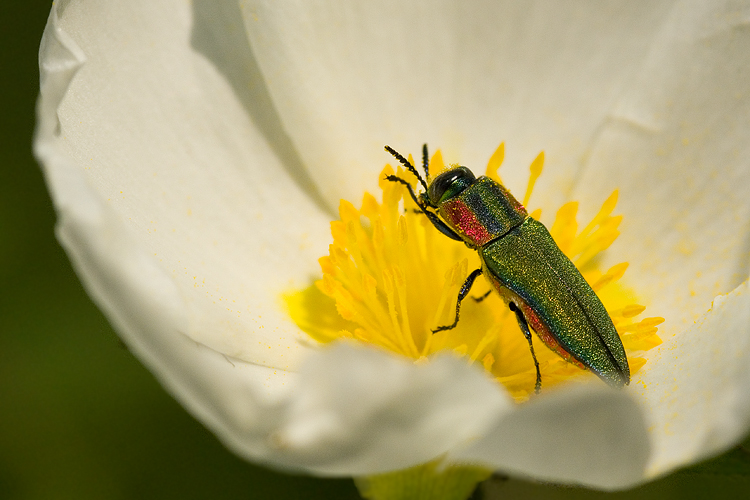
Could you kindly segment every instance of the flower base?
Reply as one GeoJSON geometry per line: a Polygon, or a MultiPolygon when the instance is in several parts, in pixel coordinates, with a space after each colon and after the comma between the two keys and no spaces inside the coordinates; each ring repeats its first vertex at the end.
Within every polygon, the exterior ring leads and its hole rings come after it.
{"type": "Polygon", "coordinates": [[[370,500],[466,500],[472,493],[478,483],[485,480],[491,475],[491,471],[483,468],[467,466],[459,466],[443,467],[440,459],[421,465],[399,471],[355,479],[355,483],[363,498],[370,500]]]}

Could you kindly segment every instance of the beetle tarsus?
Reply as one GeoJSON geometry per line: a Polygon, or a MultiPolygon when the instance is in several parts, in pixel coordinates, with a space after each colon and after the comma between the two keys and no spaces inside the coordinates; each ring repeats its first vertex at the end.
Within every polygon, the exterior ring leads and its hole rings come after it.
{"type": "Polygon", "coordinates": [[[485,299],[491,294],[492,290],[492,288],[482,295],[478,297],[472,297],[473,300],[478,303],[482,302],[485,299]]]}
{"type": "Polygon", "coordinates": [[[541,376],[539,364],[534,351],[531,334],[528,324],[522,312],[514,302],[510,302],[509,305],[510,310],[515,313],[520,327],[524,335],[528,342],[530,350],[536,369],[536,374],[535,393],[539,394],[541,390],[541,376]]]}
{"type": "Polygon", "coordinates": [[[482,274],[482,268],[473,271],[467,278],[460,289],[457,300],[455,318],[454,322],[450,325],[441,326],[431,331],[434,333],[441,331],[449,330],[455,328],[459,320],[461,303],[468,294],[476,278],[482,274]]]}

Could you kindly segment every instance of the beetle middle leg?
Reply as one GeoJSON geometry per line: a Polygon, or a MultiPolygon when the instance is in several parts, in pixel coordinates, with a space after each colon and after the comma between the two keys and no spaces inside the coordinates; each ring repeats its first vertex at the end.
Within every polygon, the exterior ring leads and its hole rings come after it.
{"type": "Polygon", "coordinates": [[[509,305],[510,310],[515,313],[520,327],[524,335],[528,342],[530,350],[536,369],[536,376],[535,393],[539,395],[541,388],[541,377],[539,364],[534,351],[531,333],[527,322],[522,312],[514,302],[510,302],[509,305]]]}
{"type": "Polygon", "coordinates": [[[459,320],[459,318],[461,303],[468,294],[476,278],[482,274],[482,268],[473,271],[467,278],[461,288],[458,295],[456,306],[455,318],[453,324],[438,327],[431,332],[435,333],[455,328],[459,320]]]}

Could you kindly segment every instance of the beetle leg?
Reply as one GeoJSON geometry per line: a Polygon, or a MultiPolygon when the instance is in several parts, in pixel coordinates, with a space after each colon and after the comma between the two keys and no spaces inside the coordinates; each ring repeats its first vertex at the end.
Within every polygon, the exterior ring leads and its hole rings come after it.
{"type": "Polygon", "coordinates": [[[393,182],[397,182],[407,187],[408,190],[411,197],[424,214],[426,215],[435,228],[439,230],[443,234],[457,241],[463,241],[460,236],[442,221],[435,213],[431,212],[420,202],[411,185],[405,180],[393,175],[386,176],[386,180],[393,182]]]}
{"type": "Polygon", "coordinates": [[[431,212],[424,210],[425,216],[426,214],[433,226],[446,236],[457,241],[463,241],[461,237],[441,220],[438,216],[431,212]]]}
{"type": "Polygon", "coordinates": [[[491,294],[492,290],[492,288],[485,293],[479,297],[472,297],[473,300],[478,303],[481,302],[491,294]]]}
{"type": "Polygon", "coordinates": [[[419,200],[412,187],[410,183],[403,179],[397,176],[393,175],[386,175],[385,179],[392,182],[396,182],[406,186],[412,199],[420,208],[420,209],[425,210],[422,204],[419,200]]]}
{"type": "Polygon", "coordinates": [[[434,333],[441,331],[449,330],[455,328],[458,322],[459,318],[461,302],[468,294],[476,278],[482,274],[482,268],[473,271],[465,281],[460,290],[457,298],[455,320],[451,325],[441,326],[431,331],[434,333]]]}
{"type": "Polygon", "coordinates": [[[510,302],[509,305],[510,310],[515,313],[520,327],[528,342],[530,350],[536,369],[536,376],[535,393],[539,395],[541,388],[541,377],[539,364],[534,351],[531,334],[528,324],[522,312],[514,302],[510,302]]]}

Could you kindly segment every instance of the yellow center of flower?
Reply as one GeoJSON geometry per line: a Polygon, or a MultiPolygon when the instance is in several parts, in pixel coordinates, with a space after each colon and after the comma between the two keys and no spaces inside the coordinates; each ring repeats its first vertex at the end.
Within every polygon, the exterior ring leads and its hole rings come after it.
{"type": "MultiPolygon", "coordinates": [[[[300,327],[317,341],[325,343],[342,338],[351,338],[387,349],[422,363],[438,352],[447,350],[481,365],[519,401],[525,400],[534,391],[536,372],[527,342],[520,330],[515,316],[495,292],[480,302],[468,298],[462,302],[460,321],[454,329],[432,333],[436,327],[453,323],[459,289],[470,272],[481,267],[477,252],[441,234],[417,208],[404,186],[384,179],[395,172],[388,164],[380,174],[381,202],[367,192],[359,209],[342,199],[339,209],[340,219],[331,223],[332,241],[328,255],[319,259],[324,276],[314,286],[285,297],[291,316],[300,327]]],[[[560,208],[549,230],[559,247],[574,263],[599,297],[612,318],[628,355],[631,373],[635,373],[647,362],[642,353],[661,343],[656,327],[664,318],[652,317],[635,320],[646,308],[636,303],[636,294],[618,282],[628,267],[627,263],[618,264],[603,273],[598,267],[596,256],[610,246],[619,234],[618,227],[622,217],[612,215],[617,199],[616,190],[603,204],[598,214],[580,230],[576,218],[579,203],[569,202],[560,208]]],[[[540,366],[544,389],[574,377],[590,374],[567,362],[534,337],[534,346],[540,366]]],[[[531,174],[523,204],[529,203],[535,181],[541,174],[544,156],[540,154],[531,166],[531,174]]],[[[502,143],[488,163],[486,175],[500,183],[497,170],[503,161],[504,151],[502,143]]],[[[492,288],[482,276],[474,284],[471,294],[478,298],[492,288]]],[[[430,159],[430,171],[436,173],[446,169],[439,151],[430,159]]],[[[399,167],[395,174],[416,184],[414,177],[399,167]]],[[[542,212],[536,209],[529,214],[537,220],[542,212]]]]}

